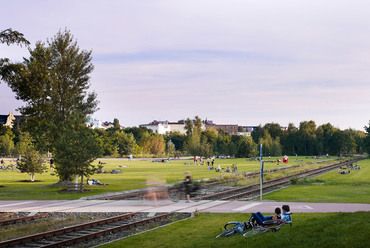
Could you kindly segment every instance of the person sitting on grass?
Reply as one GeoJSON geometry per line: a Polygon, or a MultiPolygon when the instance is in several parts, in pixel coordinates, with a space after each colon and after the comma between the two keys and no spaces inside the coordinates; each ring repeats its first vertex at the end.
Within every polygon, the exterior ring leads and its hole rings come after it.
{"type": "Polygon", "coordinates": [[[281,219],[284,220],[285,220],[289,222],[291,221],[291,216],[290,209],[289,205],[284,205],[282,206],[282,210],[281,219]]]}
{"type": "Polygon", "coordinates": [[[87,179],[88,186],[89,185],[110,185],[108,184],[102,183],[98,180],[94,179],[87,179]]]}
{"type": "Polygon", "coordinates": [[[275,207],[275,213],[272,217],[273,220],[276,220],[281,219],[281,210],[278,206],[276,209],[275,207]]]}

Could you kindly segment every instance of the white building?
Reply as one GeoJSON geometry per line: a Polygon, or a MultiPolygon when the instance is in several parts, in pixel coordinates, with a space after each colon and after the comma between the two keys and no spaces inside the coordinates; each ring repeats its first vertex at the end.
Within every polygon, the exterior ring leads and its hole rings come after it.
{"type": "Polygon", "coordinates": [[[142,127],[146,127],[148,129],[152,130],[154,134],[155,133],[162,134],[166,134],[166,133],[171,131],[171,129],[170,125],[167,124],[169,123],[161,122],[154,121],[154,122],[147,124],[143,124],[139,126],[142,127]]]}
{"type": "Polygon", "coordinates": [[[99,120],[95,119],[91,117],[88,117],[87,126],[93,128],[93,129],[98,128],[104,128],[103,126],[103,122],[99,120]]]}

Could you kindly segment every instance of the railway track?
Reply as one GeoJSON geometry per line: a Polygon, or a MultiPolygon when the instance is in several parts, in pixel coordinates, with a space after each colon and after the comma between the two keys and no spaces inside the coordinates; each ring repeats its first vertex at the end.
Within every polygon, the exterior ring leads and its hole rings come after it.
{"type": "MultiPolygon", "coordinates": [[[[264,182],[262,192],[267,193],[272,191],[282,186],[290,184],[290,180],[293,178],[300,178],[316,176],[336,169],[342,166],[342,167],[350,165],[363,159],[364,158],[359,158],[361,159],[357,159],[343,162],[323,167],[321,167],[311,170],[294,174],[288,176],[275,179],[264,182]]],[[[196,200],[233,200],[237,199],[250,198],[260,194],[260,184],[259,184],[255,184],[243,187],[239,187],[234,189],[227,190],[213,194],[197,197],[196,200]]]]}
{"type": "MultiPolygon", "coordinates": [[[[259,184],[229,189],[216,189],[216,193],[214,192],[214,188],[224,188],[218,186],[227,184],[231,181],[211,181],[204,183],[201,195],[199,193],[195,193],[192,198],[195,200],[228,200],[252,197],[254,193],[257,193],[257,187],[259,192],[259,184]],[[250,196],[247,194],[243,197],[244,192],[247,192],[251,190],[250,196]],[[238,195],[234,197],[233,195],[238,195]]],[[[271,191],[286,184],[288,184],[290,179],[295,177],[299,178],[304,177],[308,177],[320,173],[324,173],[331,170],[331,168],[337,168],[340,166],[357,162],[358,158],[354,160],[352,160],[314,169],[306,172],[299,173],[285,177],[264,182],[264,192],[271,191]]],[[[169,198],[174,201],[178,201],[184,197],[182,185],[178,185],[173,187],[167,187],[163,186],[157,188],[157,197],[169,198]]],[[[142,191],[114,196],[107,196],[98,199],[111,200],[136,200],[145,198],[148,193],[147,189],[142,191]]],[[[264,170],[264,174],[296,168],[300,167],[300,165],[296,165],[292,166],[282,167],[268,170],[264,170]]],[[[252,178],[260,175],[260,171],[255,171],[253,172],[249,172],[244,175],[247,178],[252,178]]]]}
{"type": "MultiPolygon", "coordinates": [[[[24,222],[36,220],[47,217],[50,214],[48,213],[44,213],[42,214],[41,214],[29,216],[22,217],[10,219],[5,220],[1,220],[0,222],[0,226],[8,225],[18,223],[22,223],[24,222]]],[[[8,217],[17,214],[15,213],[10,213],[6,214],[3,214],[4,217],[8,217]]]]}
{"type": "MultiPolygon", "coordinates": [[[[126,236],[134,233],[134,228],[143,228],[151,224],[160,225],[166,224],[170,222],[170,218],[174,213],[165,213],[152,217],[148,217],[148,213],[130,213],[105,219],[58,229],[14,239],[0,242],[0,247],[69,247],[78,244],[81,248],[81,243],[109,234],[120,232],[126,232],[126,236]]],[[[82,247],[90,247],[86,243],[86,246],[82,244],[82,247]]],[[[125,237],[125,234],[121,235],[125,237]]]]}

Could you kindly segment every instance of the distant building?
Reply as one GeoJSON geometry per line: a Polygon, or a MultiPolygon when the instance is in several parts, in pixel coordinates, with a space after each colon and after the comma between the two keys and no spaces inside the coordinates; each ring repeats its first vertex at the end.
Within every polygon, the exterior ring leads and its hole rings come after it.
{"type": "MultiPolygon", "coordinates": [[[[186,133],[185,124],[185,120],[181,120],[177,122],[161,121],[154,120],[154,121],[148,124],[141,124],[140,127],[145,127],[152,130],[155,133],[161,134],[165,134],[171,132],[181,132],[179,133],[184,134],[186,133]]],[[[209,120],[205,120],[202,124],[202,130],[205,130],[213,128],[218,131],[222,129],[222,130],[231,135],[238,135],[238,125],[234,124],[230,124],[218,125],[214,124],[213,121],[209,120]]]]}
{"type": "Polygon", "coordinates": [[[146,128],[151,130],[155,133],[161,134],[165,134],[171,132],[171,128],[168,121],[160,121],[154,120],[154,121],[148,124],[141,124],[140,127],[146,127],[146,128]]]}
{"type": "Polygon", "coordinates": [[[245,133],[246,132],[250,132],[250,133],[256,130],[258,126],[242,126],[242,127],[245,133]]]}
{"type": "MultiPolygon", "coordinates": [[[[97,128],[106,129],[110,128],[114,126],[113,122],[109,122],[107,121],[103,122],[94,118],[90,117],[88,117],[87,126],[93,128],[93,129],[97,128]]],[[[120,126],[120,129],[122,129],[125,127],[120,126]]]]}
{"type": "Polygon", "coordinates": [[[18,124],[26,119],[26,117],[21,115],[14,115],[12,111],[10,111],[8,115],[0,115],[0,124],[1,124],[5,126],[9,126],[7,127],[13,128],[14,124],[17,123],[19,123],[18,124]]]}
{"type": "Polygon", "coordinates": [[[93,128],[93,129],[98,128],[104,128],[103,126],[103,122],[94,118],[90,117],[88,117],[87,126],[93,128]]]}
{"type": "Polygon", "coordinates": [[[212,129],[212,128],[218,131],[222,130],[231,135],[238,135],[238,125],[234,124],[206,124],[206,130],[208,129],[212,129]]]}
{"type": "Polygon", "coordinates": [[[251,136],[251,132],[238,132],[238,135],[247,136],[251,136]]]}

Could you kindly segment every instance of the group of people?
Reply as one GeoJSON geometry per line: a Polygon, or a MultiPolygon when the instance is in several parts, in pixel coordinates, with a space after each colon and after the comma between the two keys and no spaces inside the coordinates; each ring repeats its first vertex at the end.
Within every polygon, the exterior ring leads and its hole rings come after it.
{"type": "Polygon", "coordinates": [[[349,169],[348,171],[342,169],[342,167],[339,167],[338,172],[338,174],[349,174],[350,173],[349,169]]]}
{"type": "Polygon", "coordinates": [[[276,209],[275,207],[275,214],[271,216],[263,216],[262,213],[259,212],[255,213],[252,214],[252,218],[251,220],[252,222],[256,222],[257,224],[262,225],[263,222],[267,220],[280,220],[291,221],[290,210],[290,209],[289,205],[283,205],[282,208],[277,207],[276,209]]]}

